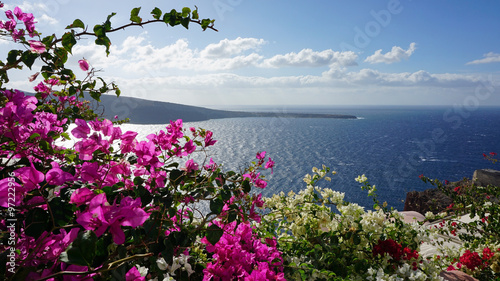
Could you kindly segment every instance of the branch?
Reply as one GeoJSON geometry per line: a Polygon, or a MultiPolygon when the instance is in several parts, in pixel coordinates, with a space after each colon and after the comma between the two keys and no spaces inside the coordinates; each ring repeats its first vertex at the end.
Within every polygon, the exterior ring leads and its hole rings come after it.
{"type": "MultiPolygon", "coordinates": [[[[132,26],[138,26],[143,27],[144,25],[159,22],[166,23],[162,20],[158,19],[159,20],[151,20],[139,23],[132,22],[128,24],[115,28],[106,31],[106,33],[110,33],[125,29],[132,26]]],[[[96,33],[91,32],[87,32],[87,30],[84,31],[79,33],[75,33],[75,37],[80,37],[86,35],[97,37],[96,33]]],[[[62,42],[63,38],[60,38],[53,41],[52,45],[58,44],[56,43],[62,42]]],[[[191,22],[201,25],[201,21],[200,20],[196,20],[190,19],[190,23],[191,22]]],[[[217,32],[218,32],[218,30],[212,26],[208,26],[207,28],[208,28],[217,32]]]]}

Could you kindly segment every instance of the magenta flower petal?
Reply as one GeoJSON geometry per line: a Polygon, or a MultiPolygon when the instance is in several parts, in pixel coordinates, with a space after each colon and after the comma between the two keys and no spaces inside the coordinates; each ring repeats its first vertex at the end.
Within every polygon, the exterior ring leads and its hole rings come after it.
{"type": "Polygon", "coordinates": [[[78,63],[80,67],[83,71],[88,71],[89,69],[90,68],[88,63],[87,60],[83,59],[81,60],[79,60],[78,63]]]}
{"type": "Polygon", "coordinates": [[[46,51],[46,47],[42,42],[33,40],[31,40],[27,41],[30,43],[30,48],[31,52],[41,54],[45,52],[46,51]]]}

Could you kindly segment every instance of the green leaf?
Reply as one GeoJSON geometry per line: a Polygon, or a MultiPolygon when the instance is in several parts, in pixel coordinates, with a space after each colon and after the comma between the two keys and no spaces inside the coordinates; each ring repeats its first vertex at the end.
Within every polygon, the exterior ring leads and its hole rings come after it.
{"type": "Polygon", "coordinates": [[[41,140],[39,144],[39,147],[43,150],[41,151],[48,152],[50,153],[52,150],[52,148],[50,144],[45,140],[41,140]]]}
{"type": "Polygon", "coordinates": [[[182,17],[188,17],[191,12],[191,9],[187,7],[184,7],[182,10],[182,17]]]}
{"type": "Polygon", "coordinates": [[[152,11],[151,14],[152,14],[154,19],[159,20],[162,14],[162,12],[159,8],[155,7],[152,11]]]}
{"type": "Polygon", "coordinates": [[[361,238],[359,234],[357,233],[356,232],[353,236],[353,241],[354,245],[359,245],[361,242],[361,238]]]}
{"type": "Polygon", "coordinates": [[[242,183],[242,188],[245,193],[249,193],[251,190],[250,182],[248,180],[244,180],[242,183]]]}
{"type": "Polygon", "coordinates": [[[72,48],[77,42],[74,35],[70,32],[66,32],[62,37],[62,44],[65,49],[71,54],[72,48]]]}
{"type": "Polygon", "coordinates": [[[100,36],[102,37],[98,37],[95,41],[96,46],[97,45],[101,45],[106,47],[106,54],[109,55],[109,49],[111,45],[111,43],[110,39],[106,36],[100,36]]]}
{"type": "Polygon", "coordinates": [[[141,23],[142,22],[142,18],[138,16],[139,13],[141,9],[141,7],[136,7],[138,8],[133,8],[131,12],[130,20],[133,22],[137,23],[141,23]]]}
{"type": "Polygon", "coordinates": [[[16,62],[17,58],[17,56],[22,52],[18,50],[12,50],[8,53],[7,62],[9,64],[14,64],[16,62]]]}
{"type": "Polygon", "coordinates": [[[49,205],[51,209],[54,222],[56,226],[65,226],[69,224],[73,217],[73,213],[72,206],[71,204],[67,204],[61,197],[56,197],[49,202],[49,205]]]}
{"type": "Polygon", "coordinates": [[[95,100],[99,102],[102,100],[100,100],[101,94],[99,91],[91,91],[90,94],[91,97],[95,100]]]}
{"type": "Polygon", "coordinates": [[[190,22],[190,19],[188,18],[182,18],[180,21],[182,26],[186,28],[187,30],[190,22]]]}
{"type": "Polygon", "coordinates": [[[221,199],[217,198],[216,198],[210,201],[210,209],[212,213],[217,214],[217,215],[221,213],[224,205],[224,203],[221,199]]]}
{"type": "Polygon", "coordinates": [[[26,234],[32,237],[39,237],[44,231],[49,230],[50,225],[49,220],[50,216],[46,211],[40,208],[35,208],[30,210],[27,215],[25,221],[26,228],[25,231],[26,234]]]}
{"type": "Polygon", "coordinates": [[[33,133],[29,138],[30,142],[31,141],[41,136],[40,135],[39,133],[33,133]]]}
{"type": "Polygon", "coordinates": [[[70,80],[75,78],[75,76],[72,70],[70,69],[65,69],[61,70],[61,80],[70,80]]]}
{"type": "Polygon", "coordinates": [[[215,20],[205,19],[204,18],[201,22],[201,26],[203,30],[206,30],[210,25],[214,23],[215,20]]]}
{"type": "Polygon", "coordinates": [[[110,13],[112,14],[108,15],[107,19],[103,25],[103,26],[106,32],[107,31],[111,30],[111,24],[110,20],[114,15],[115,17],[116,13],[110,13]]]}
{"type": "Polygon", "coordinates": [[[97,247],[97,236],[93,231],[87,230],[79,233],[77,237],[60,256],[60,260],[67,263],[72,264],[83,266],[91,266],[96,253],[97,247]]]}
{"type": "Polygon", "coordinates": [[[213,224],[207,228],[206,237],[209,242],[213,245],[214,245],[219,241],[223,234],[223,230],[218,226],[214,224],[213,224]]]}
{"type": "Polygon", "coordinates": [[[27,67],[31,69],[32,66],[36,59],[38,58],[39,54],[31,52],[32,51],[24,51],[21,58],[23,62],[27,67]]]}
{"type": "Polygon", "coordinates": [[[50,46],[52,43],[55,37],[55,35],[50,35],[52,36],[47,36],[43,38],[41,42],[46,46],[50,46]]]}
{"type": "Polygon", "coordinates": [[[184,172],[180,170],[176,169],[172,170],[171,169],[169,176],[171,181],[175,184],[181,179],[184,172]]]}
{"type": "Polygon", "coordinates": [[[193,10],[192,14],[192,18],[196,20],[199,19],[199,16],[197,8],[196,10],[193,10]]]}
{"type": "Polygon", "coordinates": [[[85,26],[83,22],[79,19],[75,19],[73,23],[67,26],[66,29],[76,28],[80,28],[85,29],[85,26]]]}
{"type": "Polygon", "coordinates": [[[109,235],[102,235],[97,242],[96,247],[96,255],[94,258],[93,262],[92,267],[98,267],[104,263],[108,258],[109,254],[108,253],[108,249],[109,245],[113,244],[112,237],[109,235]]]}
{"type": "Polygon", "coordinates": [[[179,24],[180,23],[177,19],[177,11],[174,9],[172,9],[170,13],[166,13],[164,16],[163,21],[171,26],[174,26],[179,24]]]}
{"type": "Polygon", "coordinates": [[[172,242],[173,239],[170,239],[170,237],[168,237],[163,241],[165,248],[166,249],[162,251],[162,256],[167,263],[168,264],[172,264],[173,260],[174,252],[174,246],[172,242]]]}
{"type": "Polygon", "coordinates": [[[103,25],[95,25],[93,30],[97,37],[100,37],[105,36],[105,30],[103,25]]]}
{"type": "Polygon", "coordinates": [[[54,65],[57,67],[63,67],[66,62],[68,58],[68,51],[63,48],[55,48],[54,53],[55,56],[54,61],[54,65]]]}

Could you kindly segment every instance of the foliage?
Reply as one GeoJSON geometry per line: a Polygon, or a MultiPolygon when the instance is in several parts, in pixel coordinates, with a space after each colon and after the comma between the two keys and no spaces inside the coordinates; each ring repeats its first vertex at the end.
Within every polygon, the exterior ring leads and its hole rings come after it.
{"type": "MultiPolygon", "coordinates": [[[[165,13],[158,8],[153,9],[149,20],[142,20],[140,7],[132,9],[129,24],[112,28],[113,13],[90,30],[79,18],[73,21],[62,36],[51,35],[43,37],[35,28],[35,17],[16,8],[6,12],[7,21],[0,22],[0,35],[11,39],[23,48],[10,51],[5,60],[0,62],[0,209],[4,215],[0,223],[1,234],[0,274],[8,280],[229,280],[439,280],[438,273],[445,268],[459,268],[484,280],[499,279],[500,261],[498,187],[466,185],[450,189],[438,181],[430,181],[455,199],[439,228],[429,228],[422,223],[405,223],[401,214],[378,201],[375,186],[369,184],[364,174],[356,179],[374,200],[373,211],[345,201],[343,193],[317,186],[321,179],[329,181],[329,167],[313,168],[313,175],[305,175],[306,188],[298,193],[278,194],[263,199],[258,190],[266,187],[265,170],[273,170],[274,162],[261,151],[243,171],[225,171],[209,157],[207,152],[216,142],[211,131],[199,128],[185,128],[181,120],[172,121],[162,130],[141,141],[133,131],[123,132],[120,124],[128,120],[112,121],[100,118],[86,98],[99,101],[102,94],[121,94],[118,86],[103,80],[85,59],[78,60],[80,70],[74,71],[65,65],[74,47],[82,37],[92,37],[109,55],[111,42],[108,35],[122,29],[156,23],[188,28],[192,24],[215,31],[212,19],[200,19],[197,8],[165,13]],[[461,249],[444,257],[423,258],[419,251],[423,242],[430,243],[436,234],[457,235],[464,243],[461,249]],[[35,61],[43,65],[29,79],[37,82],[34,97],[15,89],[8,89],[10,71],[27,68],[34,72],[35,61]],[[457,219],[462,213],[480,218],[466,225],[457,219]]],[[[484,156],[494,163],[493,153],[484,156]]]]}
{"type": "MultiPolygon", "coordinates": [[[[440,250],[444,253],[444,258],[441,262],[449,264],[448,270],[461,270],[481,280],[495,280],[500,279],[500,232],[500,208],[499,204],[500,194],[500,187],[491,185],[483,186],[479,185],[475,182],[465,179],[456,183],[442,182],[438,180],[432,180],[426,177],[420,177],[425,182],[430,182],[454,201],[438,218],[444,219],[438,229],[440,234],[459,239],[463,245],[459,248],[451,250],[444,247],[440,250]],[[464,221],[463,216],[470,219],[464,221]]],[[[498,162],[493,152],[483,156],[493,163],[498,162]]]]}
{"type": "MultiPolygon", "coordinates": [[[[344,194],[331,189],[315,186],[320,179],[330,179],[327,175],[330,169],[325,166],[321,169],[313,168],[313,175],[307,175],[304,179],[308,187],[297,194],[291,192],[286,195],[282,193],[264,199],[269,212],[264,215],[260,224],[261,231],[267,235],[278,237],[278,249],[282,251],[285,264],[285,277],[290,280],[391,280],[395,278],[407,278],[404,280],[438,280],[439,270],[433,267],[418,254],[420,242],[428,240],[428,233],[418,224],[408,224],[403,222],[400,214],[396,211],[379,207],[376,199],[376,209],[366,211],[359,205],[344,201],[344,194]]],[[[363,184],[362,188],[374,195],[375,187],[369,184],[364,174],[355,180],[363,184]]]]}
{"type": "MultiPolygon", "coordinates": [[[[7,71],[14,69],[32,68],[36,60],[44,64],[31,80],[42,78],[35,88],[36,96],[28,96],[18,90],[1,88],[0,124],[1,128],[0,157],[0,205],[7,216],[1,221],[2,274],[9,280],[53,280],[63,276],[72,280],[86,280],[90,277],[98,280],[121,279],[144,279],[147,271],[148,278],[166,279],[176,275],[182,279],[201,280],[203,272],[210,269],[210,265],[223,263],[220,259],[219,245],[233,235],[231,226],[243,227],[256,218],[255,205],[261,204],[258,197],[250,194],[254,185],[263,188],[266,184],[260,171],[274,166],[271,158],[264,160],[265,152],[257,153],[258,159],[242,172],[224,172],[221,167],[206,156],[203,161],[195,162],[192,155],[205,153],[207,148],[215,144],[212,132],[204,129],[184,128],[181,120],[171,121],[164,130],[148,136],[146,140],[137,140],[137,133],[132,131],[122,132],[121,127],[106,119],[100,119],[85,100],[84,94],[98,101],[101,95],[110,92],[120,95],[119,87],[95,76],[95,71],[85,59],[79,60],[80,73],[67,68],[65,64],[75,44],[84,36],[94,36],[96,45],[104,45],[108,55],[111,43],[107,34],[132,26],[141,26],[157,22],[188,27],[190,23],[196,23],[203,29],[213,29],[213,20],[199,19],[198,11],[185,8],[180,12],[173,10],[166,14],[156,7],[152,12],[153,20],[144,21],[139,17],[140,7],[132,10],[129,24],[113,28],[110,14],[103,24],[95,25],[92,32],[78,19],[67,27],[68,31],[62,36],[52,35],[42,38],[34,27],[34,16],[16,7],[14,11],[6,11],[8,22],[1,22],[2,35],[10,38],[28,50],[12,50],[5,61],[0,63],[0,88],[9,82],[7,71]],[[18,29],[18,22],[23,22],[26,29],[18,29]],[[65,145],[70,138],[75,144],[65,145]],[[83,71],[85,79],[77,79],[83,71]],[[28,36],[38,40],[27,40],[25,32],[28,36]]],[[[244,264],[248,269],[238,272],[239,276],[255,276],[262,272],[270,276],[280,274],[280,255],[271,245],[265,242],[246,250],[250,255],[262,248],[269,249],[273,254],[260,253],[254,264],[262,270],[255,270],[252,262],[244,264]]],[[[248,226],[249,239],[257,239],[248,226]]]]}

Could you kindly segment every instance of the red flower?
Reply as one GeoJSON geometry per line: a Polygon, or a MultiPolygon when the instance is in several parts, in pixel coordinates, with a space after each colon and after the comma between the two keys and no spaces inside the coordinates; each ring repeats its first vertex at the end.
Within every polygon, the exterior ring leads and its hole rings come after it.
{"type": "Polygon", "coordinates": [[[461,263],[467,267],[469,269],[474,271],[476,268],[480,267],[483,263],[483,261],[477,252],[471,252],[470,250],[466,250],[466,251],[460,258],[460,263],[461,263]]]}
{"type": "Polygon", "coordinates": [[[492,156],[496,156],[498,154],[494,152],[493,152],[488,153],[492,156]]]}
{"type": "Polygon", "coordinates": [[[494,255],[495,254],[491,251],[492,250],[488,248],[484,248],[482,253],[483,257],[483,260],[490,260],[494,255]]]}
{"type": "Polygon", "coordinates": [[[403,252],[401,244],[400,244],[395,241],[391,239],[386,239],[388,240],[379,240],[377,245],[374,246],[372,250],[373,256],[375,256],[379,255],[383,257],[385,254],[389,254],[393,259],[393,260],[398,261],[400,260],[402,255],[403,255],[403,252]]]}

